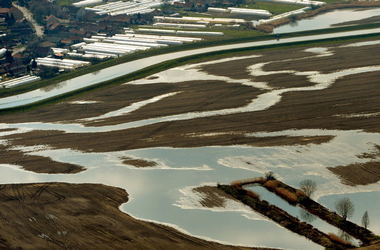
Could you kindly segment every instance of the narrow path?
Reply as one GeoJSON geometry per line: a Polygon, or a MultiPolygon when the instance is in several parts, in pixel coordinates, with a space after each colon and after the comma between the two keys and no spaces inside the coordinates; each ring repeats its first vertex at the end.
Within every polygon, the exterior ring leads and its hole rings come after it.
{"type": "Polygon", "coordinates": [[[21,11],[27,20],[27,21],[31,23],[35,31],[37,36],[39,37],[43,37],[44,33],[44,27],[38,24],[34,19],[31,12],[27,9],[24,7],[22,7],[14,3],[12,3],[14,7],[15,7],[21,11]]]}

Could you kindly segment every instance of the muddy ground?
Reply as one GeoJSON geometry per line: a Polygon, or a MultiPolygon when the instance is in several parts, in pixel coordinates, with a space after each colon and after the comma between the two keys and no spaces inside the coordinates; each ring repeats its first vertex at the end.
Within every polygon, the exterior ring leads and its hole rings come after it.
{"type": "MultiPolygon", "coordinates": [[[[0,163],[16,164],[30,171],[49,173],[74,173],[86,170],[82,167],[56,162],[49,158],[30,156],[21,151],[20,147],[35,145],[59,149],[66,148],[88,152],[107,152],[152,147],[195,147],[215,145],[235,145],[239,144],[261,146],[300,145],[329,142],[333,136],[294,136],[256,137],[248,134],[255,132],[306,129],[358,130],[379,133],[380,101],[380,71],[347,76],[338,80],[328,89],[313,91],[296,91],[284,93],[280,102],[262,111],[237,113],[185,120],[170,121],[135,128],[95,133],[66,133],[62,131],[35,130],[1,137],[8,142],[0,148],[0,163]]],[[[49,249],[62,243],[77,247],[79,243],[105,246],[115,244],[113,250],[125,244],[143,249],[159,246],[163,249],[177,249],[181,246],[181,249],[210,248],[225,249],[219,245],[192,238],[167,227],[136,221],[117,210],[117,205],[127,200],[126,194],[118,190],[96,185],[33,184],[27,185],[6,185],[1,190],[2,229],[13,233],[0,233],[5,245],[12,247],[33,248],[33,238],[38,249],[49,249]],[[32,237],[30,241],[22,242],[26,236],[32,237]],[[87,205],[97,202],[91,210],[87,205]],[[51,213],[56,219],[47,219],[51,213]],[[38,223],[29,221],[37,218],[38,223]],[[61,233],[69,232],[70,237],[61,233]]],[[[0,116],[1,123],[46,122],[81,123],[85,126],[102,126],[120,124],[145,119],[177,114],[242,107],[267,91],[242,84],[220,81],[201,80],[143,85],[123,85],[111,87],[30,112],[0,116]],[[180,93],[143,107],[129,114],[96,121],[80,121],[79,119],[98,116],[156,96],[174,92],[180,93]],[[89,101],[80,105],[78,101],[89,101]]],[[[323,44],[333,54],[318,57],[312,52],[306,52],[304,47],[256,52],[260,57],[201,66],[200,70],[210,74],[262,82],[275,89],[308,86],[313,85],[306,76],[296,75],[283,70],[316,71],[326,74],[339,70],[380,64],[380,54],[379,45],[356,47],[341,47],[342,44],[323,44]],[[249,74],[247,68],[255,63],[266,63],[262,70],[269,72],[282,70],[281,73],[253,77],[249,74]]],[[[363,185],[364,173],[371,175],[371,183],[380,181],[380,174],[377,170],[379,163],[375,161],[370,165],[338,166],[330,170],[341,178],[343,183],[351,185],[363,185]],[[366,171],[351,171],[352,166],[366,171]]],[[[155,167],[155,162],[144,162],[126,158],[123,163],[140,167],[155,167]]],[[[218,206],[221,201],[213,200],[210,206],[218,206]]]]}

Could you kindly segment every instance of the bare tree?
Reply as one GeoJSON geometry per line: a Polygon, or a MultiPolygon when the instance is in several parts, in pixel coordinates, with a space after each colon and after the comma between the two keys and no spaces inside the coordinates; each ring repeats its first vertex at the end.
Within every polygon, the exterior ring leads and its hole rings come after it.
{"type": "Polygon", "coordinates": [[[265,172],[265,176],[267,180],[276,180],[275,174],[271,171],[270,171],[266,173],[265,172]]]}
{"type": "Polygon", "coordinates": [[[317,189],[317,185],[315,181],[308,179],[301,181],[299,185],[301,190],[306,194],[306,196],[310,198],[316,190],[317,189]]]}
{"type": "Polygon", "coordinates": [[[338,214],[340,214],[343,218],[345,221],[348,217],[349,219],[354,213],[354,205],[353,203],[349,198],[345,197],[343,198],[342,198],[335,203],[335,208],[338,214]]]}
{"type": "Polygon", "coordinates": [[[369,218],[368,213],[366,210],[364,214],[363,213],[362,221],[361,221],[363,226],[367,229],[368,225],[369,227],[370,222],[369,218]]]}

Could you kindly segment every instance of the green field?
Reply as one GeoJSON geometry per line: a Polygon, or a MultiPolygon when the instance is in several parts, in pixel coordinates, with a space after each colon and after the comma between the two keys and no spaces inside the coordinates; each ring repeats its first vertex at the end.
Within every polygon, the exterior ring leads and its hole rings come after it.
{"type": "Polygon", "coordinates": [[[80,0],[56,0],[56,4],[60,6],[66,6],[70,5],[75,2],[77,2],[80,0]]]}
{"type": "Polygon", "coordinates": [[[303,8],[303,6],[297,5],[283,4],[267,2],[254,2],[240,7],[255,9],[262,9],[267,10],[273,14],[276,15],[291,11],[303,8]]]}

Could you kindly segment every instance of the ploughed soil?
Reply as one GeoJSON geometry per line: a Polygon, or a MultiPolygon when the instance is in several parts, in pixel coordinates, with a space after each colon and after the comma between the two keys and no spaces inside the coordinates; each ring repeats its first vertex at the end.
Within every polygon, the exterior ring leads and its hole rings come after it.
{"type": "Polygon", "coordinates": [[[227,200],[231,199],[235,200],[232,196],[228,195],[217,187],[209,186],[201,186],[199,187],[193,188],[193,192],[201,194],[204,197],[199,201],[202,206],[210,208],[219,207],[225,207],[227,200]]]}
{"type": "Polygon", "coordinates": [[[375,148],[374,152],[365,153],[357,157],[365,159],[371,159],[364,163],[356,163],[350,164],[346,166],[339,166],[332,168],[327,168],[335,174],[342,177],[342,181],[344,184],[353,186],[358,185],[366,185],[375,183],[379,181],[380,175],[380,146],[375,144],[375,148]]]}
{"type": "Polygon", "coordinates": [[[242,247],[227,246],[212,242],[209,242],[186,235],[166,226],[137,220],[122,212],[117,208],[123,203],[128,202],[128,194],[123,189],[96,184],[39,183],[41,184],[16,184],[0,186],[0,206],[1,210],[0,231],[0,249],[113,249],[236,249],[249,249],[242,247]]]}
{"type": "Polygon", "coordinates": [[[37,173],[48,173],[53,174],[62,173],[69,174],[73,174],[86,170],[83,166],[61,162],[57,162],[47,157],[32,155],[25,154],[24,151],[19,150],[15,149],[7,149],[5,145],[0,145],[0,160],[1,164],[9,164],[21,166],[23,169],[37,173]]]}
{"type": "Polygon", "coordinates": [[[123,163],[129,165],[131,165],[135,167],[142,168],[149,167],[153,167],[157,165],[157,163],[156,162],[148,161],[141,159],[133,159],[128,157],[124,157],[126,158],[123,158],[123,163]]]}

